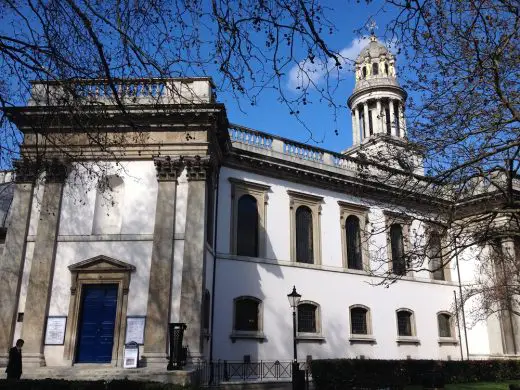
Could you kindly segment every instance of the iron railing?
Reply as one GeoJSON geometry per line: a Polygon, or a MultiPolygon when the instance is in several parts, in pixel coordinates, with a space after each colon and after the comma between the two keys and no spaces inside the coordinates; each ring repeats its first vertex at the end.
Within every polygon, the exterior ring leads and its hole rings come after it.
{"type": "MultiPolygon", "coordinates": [[[[252,362],[219,360],[215,362],[209,362],[203,361],[198,363],[197,371],[199,384],[204,385],[218,385],[224,382],[270,382],[274,381],[289,382],[292,380],[292,361],[258,361],[252,362]]],[[[299,362],[299,369],[304,371],[307,381],[311,379],[309,367],[307,361],[299,362]]]]}

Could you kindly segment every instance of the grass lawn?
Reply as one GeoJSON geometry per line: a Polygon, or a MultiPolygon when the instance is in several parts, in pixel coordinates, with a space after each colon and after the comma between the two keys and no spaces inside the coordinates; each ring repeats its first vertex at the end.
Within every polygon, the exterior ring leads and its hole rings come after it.
{"type": "MultiPolygon", "coordinates": [[[[520,385],[520,381],[506,381],[498,383],[488,382],[467,383],[455,384],[447,384],[445,388],[447,390],[509,390],[509,384],[515,384],[520,385]]],[[[422,389],[422,386],[408,386],[405,390],[417,390],[422,389]]]]}

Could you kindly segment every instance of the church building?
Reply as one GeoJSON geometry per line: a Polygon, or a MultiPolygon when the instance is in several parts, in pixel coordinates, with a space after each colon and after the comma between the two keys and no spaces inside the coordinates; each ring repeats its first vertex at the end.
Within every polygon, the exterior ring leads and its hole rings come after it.
{"type": "Polygon", "coordinates": [[[122,367],[125,343],[138,342],[141,365],[166,368],[169,350],[168,323],[186,323],[183,345],[187,347],[188,361],[230,361],[291,360],[293,356],[293,312],[286,297],[294,288],[302,296],[296,308],[297,359],[342,358],[391,359],[457,359],[519,356],[519,321],[496,317],[470,327],[457,311],[461,285],[471,281],[474,271],[469,250],[466,261],[442,263],[441,238],[417,216],[435,213],[450,205],[447,200],[398,185],[399,174],[412,170],[418,176],[424,175],[421,154],[407,138],[406,92],[399,84],[394,55],[373,36],[356,61],[355,88],[347,103],[352,115],[353,144],[339,153],[230,123],[224,105],[216,101],[211,78],[118,80],[34,81],[27,106],[6,108],[7,116],[23,135],[23,144],[13,172],[0,175],[0,365],[5,365],[8,350],[18,338],[24,338],[23,366],[62,367],[85,363],[122,367]],[[426,237],[435,250],[422,271],[408,271],[406,253],[419,237],[426,237]],[[391,153],[394,158],[387,164],[371,164],[376,156],[391,153]],[[388,286],[388,275],[397,279],[388,286]],[[76,112],[71,116],[71,98],[76,112]]]}

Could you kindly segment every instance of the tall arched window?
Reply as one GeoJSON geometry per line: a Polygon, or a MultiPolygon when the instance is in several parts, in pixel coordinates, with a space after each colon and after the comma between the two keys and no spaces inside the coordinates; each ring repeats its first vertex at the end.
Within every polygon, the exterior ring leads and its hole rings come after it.
{"type": "Polygon", "coordinates": [[[403,232],[401,224],[392,224],[390,228],[391,252],[392,260],[392,272],[397,275],[405,275],[406,271],[406,267],[404,255],[404,251],[403,232]]]}
{"type": "Polygon", "coordinates": [[[355,216],[351,215],[346,219],[345,228],[347,243],[347,260],[348,268],[362,270],[362,253],[361,236],[361,232],[359,218],[355,216]]]}
{"type": "Polygon", "coordinates": [[[297,329],[299,333],[319,333],[318,318],[318,305],[311,303],[299,303],[297,310],[297,329]]]}
{"type": "Polygon", "coordinates": [[[367,69],[365,65],[362,69],[363,78],[366,78],[367,74],[367,69]]]}
{"type": "Polygon", "coordinates": [[[385,63],[385,75],[388,75],[389,74],[389,70],[388,65],[389,64],[385,63]]]}
{"type": "Polygon", "coordinates": [[[306,206],[299,206],[296,211],[296,261],[304,263],[314,263],[313,230],[312,212],[310,208],[306,206]]]}
{"type": "Polygon", "coordinates": [[[247,194],[242,196],[241,196],[238,202],[237,214],[237,255],[240,255],[254,257],[258,257],[258,211],[256,198],[247,194]]]}
{"type": "Polygon", "coordinates": [[[373,72],[373,75],[378,75],[379,71],[379,68],[378,63],[374,63],[372,68],[373,72]]]}
{"type": "Polygon", "coordinates": [[[237,331],[256,332],[260,330],[260,308],[261,302],[259,299],[252,297],[237,297],[234,302],[235,307],[234,308],[234,330],[237,331]]]}
{"type": "Polygon", "coordinates": [[[440,313],[437,317],[438,321],[439,337],[442,337],[449,338],[453,337],[452,333],[451,324],[451,315],[447,313],[440,313]]]}
{"type": "Polygon", "coordinates": [[[97,191],[96,198],[92,234],[121,234],[122,215],[124,195],[124,182],[122,178],[116,175],[112,175],[100,180],[97,191]]]}
{"type": "Polygon", "coordinates": [[[433,279],[438,280],[445,280],[445,275],[442,262],[442,249],[441,236],[436,232],[431,232],[429,239],[429,246],[428,248],[431,266],[431,270],[433,274],[433,279]]]}

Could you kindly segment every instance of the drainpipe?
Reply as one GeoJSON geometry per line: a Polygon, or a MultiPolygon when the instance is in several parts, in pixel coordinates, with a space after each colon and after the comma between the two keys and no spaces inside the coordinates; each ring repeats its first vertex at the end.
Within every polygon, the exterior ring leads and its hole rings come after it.
{"type": "Polygon", "coordinates": [[[455,252],[455,256],[458,278],[458,282],[459,292],[461,299],[461,305],[462,321],[464,333],[465,343],[466,348],[467,360],[469,360],[469,349],[467,335],[467,330],[465,317],[464,306],[464,300],[462,292],[461,280],[459,263],[458,252],[457,240],[455,236],[454,238],[455,252]]]}
{"type": "Polygon", "coordinates": [[[216,275],[217,241],[218,233],[218,214],[219,206],[218,208],[219,198],[219,185],[221,164],[219,164],[217,170],[215,185],[214,185],[216,193],[215,199],[214,226],[213,251],[213,270],[212,281],[211,304],[211,315],[210,346],[209,360],[210,364],[210,376],[209,383],[212,384],[214,376],[213,366],[214,332],[215,295],[216,275]]]}

